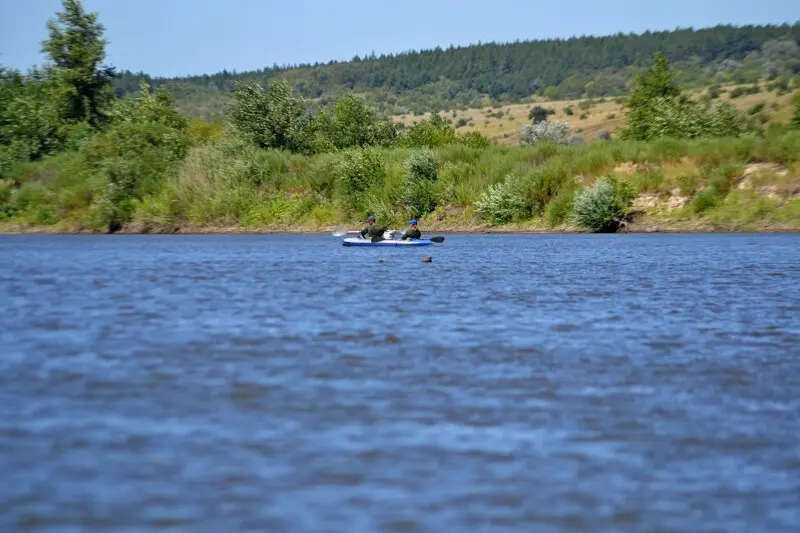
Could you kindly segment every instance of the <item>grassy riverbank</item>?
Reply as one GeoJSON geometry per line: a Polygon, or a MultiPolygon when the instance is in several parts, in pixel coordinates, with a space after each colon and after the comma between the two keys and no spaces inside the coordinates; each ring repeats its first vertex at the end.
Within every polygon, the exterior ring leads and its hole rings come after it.
{"type": "MultiPolygon", "coordinates": [[[[429,151],[436,169],[422,195],[434,210],[419,218],[423,231],[483,232],[488,231],[586,231],[570,217],[576,195],[607,176],[629,185],[635,195],[626,215],[628,231],[767,231],[800,229],[800,131],[786,131],[755,137],[643,142],[614,140],[577,146],[543,144],[531,147],[490,146],[478,149],[456,144],[429,151]]],[[[130,220],[119,230],[123,232],[324,232],[335,226],[359,227],[367,213],[375,214],[380,223],[396,228],[404,227],[409,211],[409,162],[416,151],[409,149],[371,149],[307,156],[257,148],[231,137],[224,137],[192,147],[171,178],[131,204],[130,220]]],[[[102,194],[106,183],[94,177],[85,152],[72,152],[21,167],[12,178],[16,190],[0,225],[3,232],[106,232],[105,220],[98,216],[97,198],[102,194]]],[[[4,198],[11,198],[9,184],[3,184],[4,198]]]]}

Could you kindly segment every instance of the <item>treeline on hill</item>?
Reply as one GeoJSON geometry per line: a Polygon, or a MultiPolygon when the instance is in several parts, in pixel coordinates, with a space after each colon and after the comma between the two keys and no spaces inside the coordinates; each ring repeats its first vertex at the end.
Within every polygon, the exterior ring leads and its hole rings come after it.
{"type": "Polygon", "coordinates": [[[264,86],[278,78],[286,79],[301,96],[324,107],[346,92],[359,92],[381,115],[413,114],[479,106],[488,100],[494,103],[516,103],[532,95],[558,99],[623,95],[629,91],[637,74],[648,65],[655,52],[662,52],[677,71],[677,81],[683,87],[727,83],[746,84],[765,78],[800,75],[800,22],[793,25],[780,25],[732,27],[728,25],[696,30],[690,29],[597,37],[581,37],[497,44],[493,43],[390,55],[355,57],[352,61],[270,68],[242,73],[223,71],[217,74],[172,78],[152,78],[142,73],[123,72],[114,82],[119,97],[136,92],[142,79],[155,87],[165,86],[176,98],[179,106],[189,116],[211,116],[224,113],[237,82],[254,82],[264,86]]]}
{"type": "MultiPolygon", "coordinates": [[[[800,161],[800,94],[795,98],[793,122],[767,128],[728,105],[709,98],[696,101],[686,98],[665,55],[656,52],[652,65],[638,76],[627,102],[628,118],[620,139],[577,145],[568,125],[531,110],[532,124],[524,126],[520,147],[493,146],[479,134],[460,135],[437,115],[405,129],[375,115],[365,102],[351,94],[338,97],[331,108],[312,107],[284,80],[274,80],[265,88],[256,83],[236,84],[229,120],[210,123],[200,118],[186,119],[165,87],[154,90],[146,83],[131,97],[119,98],[112,91],[113,69],[105,65],[104,29],[94,14],[86,13],[78,0],[62,0],[64,9],[49,25],[49,37],[42,46],[50,61],[46,67],[26,73],[0,70],[0,220],[14,224],[60,227],[67,230],[118,231],[126,227],[141,231],[173,231],[182,227],[230,226],[256,228],[272,225],[317,228],[335,223],[360,221],[371,213],[387,224],[398,224],[409,217],[446,216],[453,207],[467,226],[479,220],[499,224],[541,218],[553,226],[569,222],[596,231],[609,230],[628,213],[634,194],[677,186],[692,198],[691,213],[706,213],[745,193],[731,187],[746,162],[771,161],[790,166],[800,161]],[[620,163],[635,165],[634,175],[620,178],[613,170],[620,163]],[[681,171],[673,176],[667,166],[676,164],[681,171]]],[[[725,213],[773,214],[780,219],[800,220],[798,201],[753,199],[757,211],[733,209],[725,213]]]]}

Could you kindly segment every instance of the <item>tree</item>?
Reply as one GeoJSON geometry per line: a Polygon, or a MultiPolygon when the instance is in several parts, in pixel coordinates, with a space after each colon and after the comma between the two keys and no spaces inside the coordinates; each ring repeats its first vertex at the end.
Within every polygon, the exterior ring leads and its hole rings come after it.
{"type": "Polygon", "coordinates": [[[303,101],[292,89],[286,80],[281,79],[272,82],[266,92],[258,83],[236,83],[233,103],[230,110],[231,121],[236,129],[244,136],[262,148],[274,148],[297,152],[307,149],[311,125],[310,120],[305,120],[305,106],[303,101]]]}
{"type": "Polygon", "coordinates": [[[15,163],[36,160],[59,149],[62,141],[58,135],[59,121],[58,109],[53,102],[53,82],[39,70],[33,69],[26,77],[15,71],[7,71],[0,67],[0,179],[15,163]]]}
{"type": "Polygon", "coordinates": [[[528,115],[529,120],[532,120],[534,124],[547,120],[547,116],[556,113],[553,109],[549,108],[545,108],[537,105],[533,107],[530,111],[528,115]]]}
{"type": "Polygon", "coordinates": [[[373,114],[364,101],[352,94],[348,94],[338,99],[334,106],[332,126],[332,140],[335,146],[340,149],[352,147],[362,147],[372,144],[373,138],[373,114]]]}
{"type": "Polygon", "coordinates": [[[675,73],[670,70],[667,60],[663,53],[659,52],[654,55],[654,64],[636,78],[637,86],[628,98],[626,105],[630,110],[628,117],[628,127],[622,131],[622,137],[640,140],[646,140],[650,138],[650,129],[653,121],[654,107],[659,100],[682,100],[682,95],[680,89],[674,81],[675,73]]]}
{"type": "Polygon", "coordinates": [[[49,20],[48,25],[49,39],[42,42],[42,51],[48,55],[54,64],[54,73],[59,82],[59,101],[62,120],[67,123],[86,121],[96,127],[106,121],[106,110],[113,98],[112,82],[115,75],[113,67],[103,65],[107,41],[103,39],[104,26],[98,22],[96,13],[86,13],[79,0],[62,0],[64,10],[57,13],[57,20],[49,20]]]}

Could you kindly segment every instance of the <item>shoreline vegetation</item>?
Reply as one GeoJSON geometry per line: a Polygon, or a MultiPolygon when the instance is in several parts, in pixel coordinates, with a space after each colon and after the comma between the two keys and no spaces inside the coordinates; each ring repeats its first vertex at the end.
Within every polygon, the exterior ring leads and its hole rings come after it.
{"type": "Polygon", "coordinates": [[[63,0],[64,11],[48,25],[49,39],[42,44],[50,64],[26,74],[0,68],[0,233],[328,233],[335,227],[358,229],[369,214],[389,228],[402,229],[409,218],[417,218],[424,236],[434,233],[800,232],[800,46],[791,39],[769,44],[761,65],[765,77],[732,89],[713,85],[703,92],[686,93],[677,83],[679,76],[662,53],[654,53],[650,67],[639,72],[616,112],[606,117],[611,129],[598,132],[587,142],[577,127],[598,102],[592,97],[554,111],[555,101],[532,104],[515,145],[497,144],[479,130],[454,126],[450,117],[433,114],[410,124],[381,116],[363,99],[349,92],[325,107],[311,105],[285,80],[275,79],[266,86],[237,82],[225,119],[209,120],[184,115],[163,85],[155,91],[143,80],[137,94],[121,98],[113,93],[114,70],[104,65],[103,26],[75,0],[63,0]],[[730,100],[762,92],[781,96],[741,109],[730,100]]]}

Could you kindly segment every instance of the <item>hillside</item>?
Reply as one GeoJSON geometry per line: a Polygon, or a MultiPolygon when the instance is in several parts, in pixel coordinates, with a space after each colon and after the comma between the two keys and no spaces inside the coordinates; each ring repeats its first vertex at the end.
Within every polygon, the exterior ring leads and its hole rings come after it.
{"type": "Polygon", "coordinates": [[[733,27],[728,25],[709,28],[563,39],[525,41],[503,44],[493,43],[360,58],[347,62],[267,68],[250,72],[234,73],[226,71],[214,74],[174,78],[156,78],[124,71],[114,83],[118,96],[125,96],[138,90],[140,80],[145,79],[155,87],[164,86],[174,95],[181,110],[188,115],[208,117],[224,113],[236,82],[257,82],[264,85],[277,78],[286,78],[304,98],[324,106],[343,93],[354,92],[363,97],[384,115],[420,114],[433,111],[475,108],[487,102],[501,104],[521,103],[535,96],[553,99],[618,96],[628,92],[635,75],[650,63],[655,52],[662,51],[679,74],[677,81],[684,87],[697,87],[717,83],[752,83],[763,77],[800,74],[800,23],[779,25],[733,27]]]}
{"type": "MultiPolygon", "coordinates": [[[[518,145],[522,126],[531,122],[528,115],[531,108],[536,105],[555,111],[547,119],[565,121],[587,141],[595,141],[602,132],[614,133],[625,125],[624,98],[591,98],[560,100],[548,100],[537,96],[531,103],[502,105],[485,103],[480,107],[440,114],[461,133],[476,131],[488,137],[495,143],[503,145],[518,145]]],[[[756,118],[763,125],[787,123],[792,115],[792,93],[778,84],[763,81],[755,84],[739,85],[734,84],[719,86],[718,101],[731,103],[738,109],[756,118]]],[[[393,120],[409,126],[416,122],[427,119],[432,113],[425,113],[420,116],[407,114],[391,116],[393,120]]],[[[696,100],[708,96],[708,87],[686,92],[696,100]]]]}

